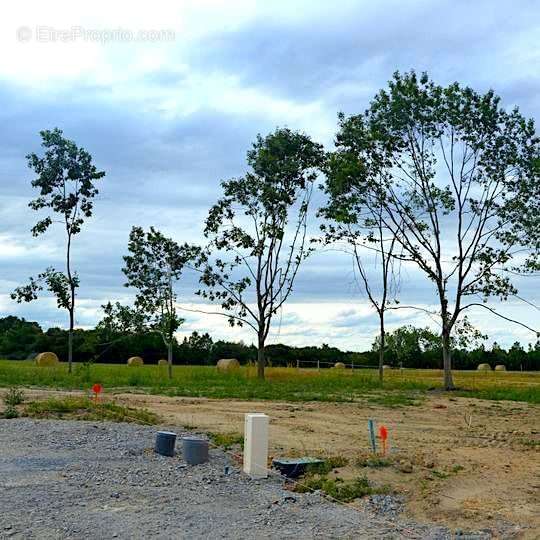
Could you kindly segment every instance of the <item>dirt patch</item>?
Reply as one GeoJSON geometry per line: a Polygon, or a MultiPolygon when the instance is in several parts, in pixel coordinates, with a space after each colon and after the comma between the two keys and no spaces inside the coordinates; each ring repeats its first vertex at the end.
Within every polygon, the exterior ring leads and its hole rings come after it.
{"type": "MultiPolygon", "coordinates": [[[[454,528],[504,530],[504,537],[538,538],[540,527],[540,456],[538,450],[540,442],[540,408],[529,404],[431,396],[418,406],[387,408],[367,403],[287,403],[279,402],[200,399],[121,393],[114,396],[119,403],[148,409],[159,414],[168,423],[198,430],[225,433],[243,432],[244,413],[263,412],[271,416],[270,429],[271,451],[272,455],[341,455],[349,458],[351,465],[336,473],[342,476],[353,474],[354,463],[368,452],[367,421],[371,417],[379,424],[384,423],[389,429],[391,465],[382,467],[362,467],[361,471],[376,483],[389,485],[405,497],[407,514],[413,519],[440,523],[454,528]]],[[[67,392],[27,391],[32,398],[67,392]]]]}

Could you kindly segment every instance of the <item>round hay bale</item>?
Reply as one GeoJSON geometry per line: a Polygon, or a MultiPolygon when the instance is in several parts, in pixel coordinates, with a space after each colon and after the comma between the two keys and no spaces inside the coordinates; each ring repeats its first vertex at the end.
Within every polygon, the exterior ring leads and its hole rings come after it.
{"type": "Polygon", "coordinates": [[[162,359],[158,360],[158,365],[168,365],[168,361],[165,359],[162,359]]]}
{"type": "Polygon", "coordinates": [[[56,354],[52,352],[44,352],[38,354],[35,359],[36,365],[43,367],[50,367],[59,364],[59,360],[56,354]]]}
{"type": "Polygon", "coordinates": [[[502,364],[498,364],[500,365],[496,365],[494,369],[496,370],[494,371],[506,371],[506,366],[502,364]]]}
{"type": "Polygon", "coordinates": [[[491,367],[490,364],[484,363],[480,364],[479,364],[477,368],[478,371],[491,371],[491,367]]]}
{"type": "Polygon", "coordinates": [[[221,359],[218,361],[216,366],[218,371],[227,372],[235,371],[236,370],[240,368],[240,364],[238,360],[234,358],[231,358],[227,359],[221,359]]]}
{"type": "Polygon", "coordinates": [[[344,369],[346,368],[345,364],[341,362],[336,362],[334,366],[335,369],[344,369]]]}
{"type": "Polygon", "coordinates": [[[134,356],[134,357],[129,358],[127,362],[128,366],[142,366],[144,363],[143,358],[138,356],[134,356]]]}

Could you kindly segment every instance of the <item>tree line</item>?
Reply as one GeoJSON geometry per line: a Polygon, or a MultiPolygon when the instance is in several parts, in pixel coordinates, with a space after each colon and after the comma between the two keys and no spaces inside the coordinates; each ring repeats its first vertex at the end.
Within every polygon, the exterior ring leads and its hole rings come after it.
{"type": "MultiPolygon", "coordinates": [[[[443,87],[413,71],[403,74],[396,72],[386,88],[378,92],[364,112],[347,116],[339,113],[335,147],[328,151],[306,134],[283,128],[257,138],[247,155],[247,171],[243,176],[221,182],[222,195],[210,209],[202,230],[207,243],[199,246],[178,243],[153,227],[146,231],[135,225],[130,234],[124,268],[127,286],[135,290],[134,304],[128,306],[112,301],[104,306],[105,317],[101,324],[108,332],[134,336],[146,332],[157,333],[166,347],[170,376],[175,354],[175,333],[182,323],[176,287],[186,270],[198,272],[200,286],[195,294],[218,307],[214,314],[227,317],[230,324],[252,329],[256,341],[258,376],[263,379],[270,349],[266,344],[274,317],[289,299],[302,264],[319,245],[330,245],[351,253],[360,285],[379,318],[378,363],[381,382],[388,352],[385,318],[388,310],[415,309],[426,311],[440,325],[439,348],[446,389],[453,389],[452,364],[458,361],[455,338],[471,330],[466,311],[476,307],[521,326],[537,337],[539,331],[523,321],[512,320],[487,302],[519,297],[515,276],[537,277],[540,267],[540,143],[532,120],[522,116],[517,108],[506,112],[493,90],[483,94],[455,83],[443,87]],[[438,308],[400,304],[400,294],[407,284],[402,270],[418,270],[432,286],[438,308]],[[319,178],[327,202],[320,208],[313,208],[312,196],[319,178]],[[321,235],[311,239],[308,232],[316,214],[320,220],[321,235]],[[374,274],[366,266],[374,259],[377,264],[374,274]]],[[[31,183],[40,193],[29,205],[37,211],[50,211],[31,230],[38,236],[59,220],[66,233],[66,267],[64,272],[51,267],[14,291],[13,299],[32,302],[46,288],[69,314],[68,363],[72,367],[76,292],[81,282],[71,259],[71,247],[84,222],[91,215],[98,184],[106,174],[94,167],[91,156],[56,129],[41,132],[44,155],[29,154],[27,163],[37,176],[31,183]]]]}
{"type": "MultiPolygon", "coordinates": [[[[147,331],[128,335],[110,332],[99,324],[93,330],[75,329],[72,341],[73,351],[79,362],[118,363],[136,354],[142,356],[146,364],[154,364],[167,355],[167,348],[158,332],[147,331]]],[[[13,316],[8,316],[0,319],[0,358],[20,360],[35,358],[36,352],[45,350],[52,351],[65,361],[68,357],[68,330],[55,327],[43,331],[38,323],[13,316]]],[[[362,352],[343,351],[330,345],[297,347],[280,344],[271,344],[266,346],[266,358],[269,365],[276,366],[296,366],[326,369],[333,367],[336,362],[343,362],[350,368],[378,367],[379,355],[379,342],[377,337],[369,350],[362,352]]],[[[388,333],[386,339],[385,362],[393,368],[412,368],[427,369],[440,368],[441,350],[440,336],[428,328],[418,328],[411,326],[402,326],[388,333]]],[[[174,336],[172,349],[176,365],[215,365],[220,358],[237,358],[243,365],[257,362],[257,347],[240,342],[231,342],[213,339],[209,334],[195,332],[179,341],[174,336]]],[[[493,368],[501,363],[509,370],[531,371],[540,369],[540,341],[526,349],[517,341],[510,348],[504,349],[495,343],[490,349],[479,343],[468,350],[463,342],[453,343],[453,360],[455,369],[476,369],[479,363],[488,363],[493,368]]]]}

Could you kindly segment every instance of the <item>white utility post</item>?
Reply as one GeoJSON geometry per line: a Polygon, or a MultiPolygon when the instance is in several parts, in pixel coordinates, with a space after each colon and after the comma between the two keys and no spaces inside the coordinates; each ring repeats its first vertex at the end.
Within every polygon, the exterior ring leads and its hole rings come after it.
{"type": "Polygon", "coordinates": [[[258,413],[247,413],[245,417],[244,442],[244,463],[243,468],[244,472],[252,478],[267,478],[268,453],[268,432],[269,418],[266,414],[258,413]]]}

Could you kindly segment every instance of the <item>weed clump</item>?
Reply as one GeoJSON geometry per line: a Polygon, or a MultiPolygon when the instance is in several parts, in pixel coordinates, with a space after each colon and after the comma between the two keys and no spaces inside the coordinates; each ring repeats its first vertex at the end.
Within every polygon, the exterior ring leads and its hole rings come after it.
{"type": "Polygon", "coordinates": [[[3,418],[10,419],[16,418],[20,415],[16,407],[16,406],[21,404],[24,400],[24,394],[22,390],[14,387],[11,387],[7,392],[3,399],[5,406],[3,414],[3,418]]]}
{"type": "Polygon", "coordinates": [[[18,410],[13,406],[12,405],[8,405],[5,409],[3,414],[4,418],[9,419],[17,418],[19,415],[18,410]]]}
{"type": "Polygon", "coordinates": [[[323,457],[324,463],[318,463],[308,464],[306,468],[306,474],[311,475],[326,475],[335,469],[348,465],[349,461],[348,459],[342,456],[331,456],[327,457],[323,457]]]}
{"type": "Polygon", "coordinates": [[[390,492],[387,487],[377,488],[371,486],[368,480],[365,476],[349,481],[345,481],[339,478],[331,479],[320,476],[308,477],[297,483],[295,487],[295,491],[300,493],[311,492],[320,490],[330,497],[341,502],[349,502],[368,495],[386,493],[390,492]]]}
{"type": "Polygon", "coordinates": [[[358,458],[355,464],[358,467],[381,468],[386,467],[392,465],[392,460],[388,458],[383,457],[374,455],[375,456],[363,457],[358,458]]]}
{"type": "Polygon", "coordinates": [[[10,387],[3,399],[6,406],[16,406],[21,404],[24,400],[24,393],[20,388],[10,387]]]}
{"type": "Polygon", "coordinates": [[[152,425],[159,423],[159,417],[148,410],[122,406],[112,402],[102,403],[96,403],[87,398],[70,398],[52,398],[42,401],[33,401],[27,404],[25,411],[26,416],[37,418],[51,418],[95,421],[100,420],[116,422],[124,422],[146,424],[152,425]]]}
{"type": "Polygon", "coordinates": [[[221,447],[225,450],[230,450],[233,446],[238,445],[243,449],[244,443],[244,438],[242,434],[236,433],[207,433],[214,445],[221,447]]]}

